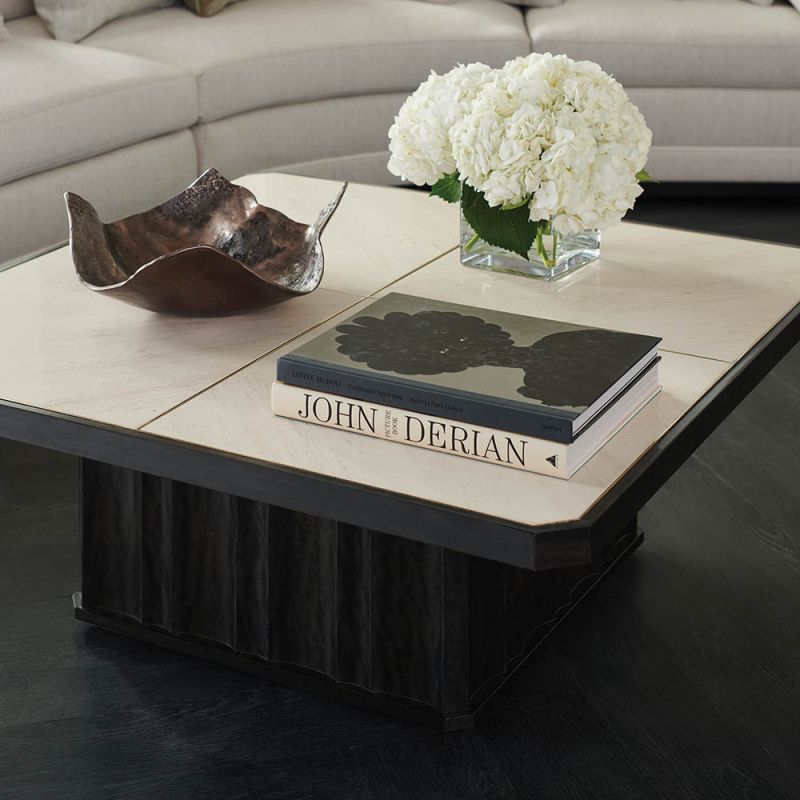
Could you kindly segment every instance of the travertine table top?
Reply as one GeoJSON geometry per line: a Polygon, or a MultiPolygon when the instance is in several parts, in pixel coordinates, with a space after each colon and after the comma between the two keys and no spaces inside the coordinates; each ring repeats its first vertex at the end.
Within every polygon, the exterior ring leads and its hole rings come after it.
{"type": "MultiPolygon", "coordinates": [[[[325,235],[326,270],[321,288],[309,296],[240,317],[194,320],[163,317],[94,294],[77,283],[67,248],[55,250],[0,274],[0,400],[321,475],[531,526],[579,518],[800,300],[800,249],[650,226],[623,224],[604,233],[601,260],[553,284],[462,267],[457,254],[458,209],[414,191],[352,185],[325,235]],[[269,395],[278,356],[388,290],[663,337],[661,372],[663,391],[570,481],[557,480],[272,416],[269,395]]],[[[337,189],[334,182],[276,174],[258,174],[240,179],[260,200],[300,220],[311,220],[337,189]]]]}

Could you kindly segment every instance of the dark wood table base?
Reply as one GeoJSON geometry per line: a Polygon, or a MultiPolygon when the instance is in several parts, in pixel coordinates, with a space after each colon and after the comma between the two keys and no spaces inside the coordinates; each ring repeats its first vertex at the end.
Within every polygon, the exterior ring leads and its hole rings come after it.
{"type": "Polygon", "coordinates": [[[82,591],[75,595],[75,617],[99,627],[394,715],[452,730],[473,725],[477,711],[611,569],[643,541],[633,518],[593,564],[532,571],[375,531],[84,459],[82,463],[82,591]]]}

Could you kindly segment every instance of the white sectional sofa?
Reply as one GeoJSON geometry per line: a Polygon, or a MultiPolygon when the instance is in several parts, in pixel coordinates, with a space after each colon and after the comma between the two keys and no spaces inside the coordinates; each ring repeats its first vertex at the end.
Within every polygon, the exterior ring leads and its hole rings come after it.
{"type": "Polygon", "coordinates": [[[555,8],[522,9],[493,0],[456,0],[448,5],[402,0],[243,0],[211,18],[199,18],[179,5],[115,20],[76,44],[53,41],[37,16],[27,16],[5,22],[12,36],[0,44],[0,263],[66,239],[65,189],[86,195],[108,220],[148,207],[181,189],[202,170],[213,165],[229,176],[269,169],[379,183],[396,180],[386,171],[388,126],[404,98],[432,68],[442,72],[457,63],[478,60],[495,65],[536,48],[596,60],[625,84],[655,132],[650,171],[664,181],[800,181],[800,14],[787,4],[764,8],[737,0],[569,0],[555,8]]]}

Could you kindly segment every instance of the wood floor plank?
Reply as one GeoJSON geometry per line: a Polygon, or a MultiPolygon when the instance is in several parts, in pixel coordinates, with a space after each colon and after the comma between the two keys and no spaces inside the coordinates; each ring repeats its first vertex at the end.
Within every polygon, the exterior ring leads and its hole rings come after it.
{"type": "Polygon", "coordinates": [[[771,375],[785,384],[795,389],[800,390],[800,346],[795,346],[776,366],[772,371],[771,375]]]}
{"type": "Polygon", "coordinates": [[[456,797],[465,800],[522,800],[506,773],[503,766],[488,747],[480,732],[469,731],[449,735],[432,732],[419,732],[416,739],[390,745],[379,740],[373,745],[357,748],[354,752],[368,778],[375,797],[384,800],[433,800],[444,797],[456,797]]]}
{"type": "Polygon", "coordinates": [[[0,460],[0,513],[8,512],[14,509],[16,505],[11,489],[11,475],[0,460]]]}
{"type": "MultiPolygon", "coordinates": [[[[0,608],[57,597],[68,599],[80,584],[80,574],[79,559],[72,543],[63,545],[11,548],[0,546],[0,608]]],[[[5,521],[0,515],[0,526],[5,521]]]]}
{"type": "Polygon", "coordinates": [[[81,719],[12,727],[3,731],[4,750],[10,757],[10,766],[4,772],[4,786],[15,800],[70,800],[99,797],[121,800],[214,800],[233,798],[257,797],[263,800],[285,800],[301,798],[375,800],[364,777],[354,765],[352,756],[348,749],[333,747],[326,751],[307,754],[309,761],[297,757],[277,758],[269,756],[269,740],[260,737],[262,752],[258,757],[245,761],[202,749],[196,751],[185,737],[171,730],[168,725],[151,724],[145,736],[135,727],[122,731],[106,731],[81,719]],[[313,770],[307,767],[313,759],[313,770]]]}
{"type": "Polygon", "coordinates": [[[768,198],[757,196],[746,197],[730,192],[730,197],[664,197],[661,187],[648,187],[637,201],[635,209],[625,217],[629,220],[680,227],[686,229],[717,233],[789,244],[800,245],[800,227],[797,223],[800,213],[800,201],[796,189],[793,197],[782,197],[768,198]]]}

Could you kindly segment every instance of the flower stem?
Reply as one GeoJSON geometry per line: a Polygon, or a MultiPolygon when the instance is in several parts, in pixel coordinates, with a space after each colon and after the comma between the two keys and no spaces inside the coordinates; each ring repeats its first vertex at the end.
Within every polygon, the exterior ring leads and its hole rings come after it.
{"type": "Polygon", "coordinates": [[[535,243],[536,251],[545,266],[549,269],[554,269],[556,263],[557,253],[557,235],[556,231],[552,229],[551,224],[542,222],[538,225],[536,234],[535,243]],[[543,240],[543,235],[552,235],[552,255],[549,254],[543,240]]]}
{"type": "Polygon", "coordinates": [[[475,233],[473,235],[464,247],[465,252],[469,252],[476,243],[480,238],[479,234],[475,233]]]}
{"type": "Polygon", "coordinates": [[[542,238],[542,232],[543,224],[539,224],[537,227],[535,241],[536,251],[539,256],[546,265],[547,259],[547,255],[544,246],[542,238]]]}

